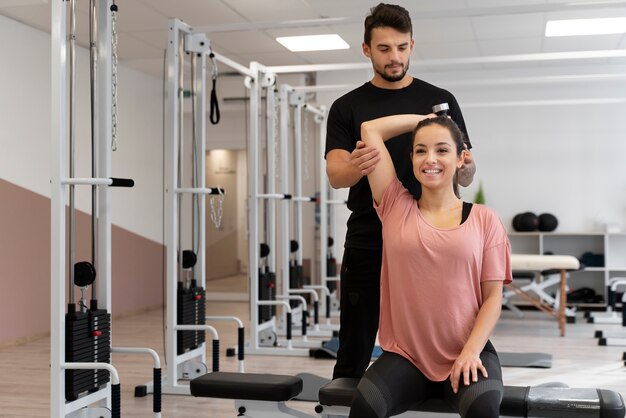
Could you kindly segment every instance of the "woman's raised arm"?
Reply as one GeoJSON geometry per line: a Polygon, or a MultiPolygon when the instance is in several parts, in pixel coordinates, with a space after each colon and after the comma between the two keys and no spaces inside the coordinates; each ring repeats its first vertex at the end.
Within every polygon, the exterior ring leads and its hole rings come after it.
{"type": "MultiPolygon", "coordinates": [[[[361,140],[365,142],[368,146],[374,147],[379,150],[381,160],[376,165],[373,171],[368,175],[368,179],[374,200],[377,204],[381,202],[384,193],[386,189],[396,176],[395,168],[390,155],[384,144],[385,141],[407,132],[411,132],[421,120],[436,116],[433,114],[426,115],[408,114],[403,114],[384,117],[364,122],[361,125],[361,140]]],[[[410,158],[408,147],[406,158],[410,158]]]]}

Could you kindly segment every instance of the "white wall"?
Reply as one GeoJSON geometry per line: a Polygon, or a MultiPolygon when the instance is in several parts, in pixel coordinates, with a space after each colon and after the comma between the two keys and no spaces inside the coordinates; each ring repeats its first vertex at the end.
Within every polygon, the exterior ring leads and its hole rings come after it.
{"type": "MultiPolygon", "coordinates": [[[[0,55],[4,58],[0,70],[0,116],[2,123],[2,134],[0,138],[0,178],[50,198],[51,147],[50,130],[50,79],[50,35],[4,17],[0,15],[0,38],[6,40],[20,40],[0,42],[0,55]]],[[[112,176],[133,178],[137,184],[134,189],[113,191],[113,223],[147,238],[161,242],[162,197],[162,99],[162,81],[126,68],[121,64],[118,76],[118,126],[119,148],[112,156],[112,176]]],[[[85,49],[77,49],[77,125],[76,176],[90,177],[89,100],[89,88],[88,55],[85,49]]],[[[86,190],[77,192],[76,208],[90,213],[90,193],[86,190]]]]}

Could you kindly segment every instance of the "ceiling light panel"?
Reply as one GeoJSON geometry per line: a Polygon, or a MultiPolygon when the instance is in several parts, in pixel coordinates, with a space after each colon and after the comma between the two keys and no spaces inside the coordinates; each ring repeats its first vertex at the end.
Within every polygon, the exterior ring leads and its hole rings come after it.
{"type": "Polygon", "coordinates": [[[578,36],[601,35],[626,33],[626,17],[613,17],[611,18],[577,19],[565,20],[556,20],[548,21],[546,25],[545,37],[571,36],[578,36]]]}
{"type": "Polygon", "coordinates": [[[287,37],[277,37],[276,41],[283,45],[288,49],[295,52],[310,51],[336,50],[341,49],[349,49],[349,45],[337,34],[326,34],[322,35],[293,36],[287,37]]]}

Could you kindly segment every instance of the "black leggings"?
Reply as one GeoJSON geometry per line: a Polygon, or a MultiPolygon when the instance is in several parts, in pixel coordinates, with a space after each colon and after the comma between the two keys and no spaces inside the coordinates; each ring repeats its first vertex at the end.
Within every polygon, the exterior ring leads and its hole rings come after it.
{"type": "Polygon", "coordinates": [[[402,356],[386,351],[372,364],[358,384],[358,393],[353,401],[350,412],[350,418],[385,418],[402,413],[430,399],[439,398],[453,406],[463,418],[498,418],[503,392],[502,374],[498,356],[493,346],[489,341],[479,356],[488,374],[487,380],[479,371],[478,381],[467,386],[461,382],[457,395],[453,393],[449,379],[441,382],[434,382],[425,377],[418,368],[402,356]]]}

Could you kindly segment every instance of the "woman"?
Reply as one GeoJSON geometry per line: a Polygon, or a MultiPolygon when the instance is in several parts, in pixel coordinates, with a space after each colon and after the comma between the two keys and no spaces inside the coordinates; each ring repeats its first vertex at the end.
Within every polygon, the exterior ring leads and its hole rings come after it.
{"type": "Polygon", "coordinates": [[[458,196],[456,173],[465,156],[462,134],[454,122],[446,117],[415,115],[395,115],[366,122],[361,125],[361,137],[367,146],[375,148],[381,158],[368,176],[375,207],[383,225],[383,264],[381,272],[381,306],[379,340],[384,353],[367,371],[358,386],[358,394],[353,403],[350,414],[352,418],[387,417],[398,414],[429,398],[441,398],[455,406],[463,418],[479,417],[483,418],[498,417],[503,388],[500,366],[496,351],[488,340],[500,315],[503,284],[511,282],[510,247],[504,227],[495,213],[487,207],[463,202],[458,196]],[[422,186],[421,197],[416,201],[397,179],[394,166],[383,142],[405,132],[411,131],[416,125],[411,152],[414,174],[422,186]]]}

